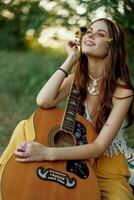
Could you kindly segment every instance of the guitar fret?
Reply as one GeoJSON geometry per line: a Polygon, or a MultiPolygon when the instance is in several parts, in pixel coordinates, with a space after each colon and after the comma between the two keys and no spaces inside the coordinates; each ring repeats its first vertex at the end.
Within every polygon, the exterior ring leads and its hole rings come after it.
{"type": "Polygon", "coordinates": [[[75,118],[74,119],[70,119],[70,120],[66,117],[65,116],[65,121],[66,121],[71,124],[74,124],[75,118]]]}
{"type": "Polygon", "coordinates": [[[73,97],[77,98],[77,96],[73,94],[72,94],[70,98],[73,97]]]}
{"type": "Polygon", "coordinates": [[[65,121],[66,121],[71,124],[74,124],[75,118],[76,117],[72,118],[71,118],[67,116],[65,116],[65,121]]]}
{"type": "Polygon", "coordinates": [[[63,123],[63,127],[65,127],[65,130],[68,129],[72,130],[74,126],[69,126],[69,125],[65,123],[64,125],[63,123]]]}
{"type": "Polygon", "coordinates": [[[74,123],[73,125],[70,125],[66,123],[65,123],[62,125],[63,129],[69,131],[67,130],[73,131],[74,127],[74,123]]]}
{"type": "Polygon", "coordinates": [[[63,126],[68,128],[73,129],[74,125],[75,124],[68,124],[66,121],[63,125],[63,126]]]}
{"type": "Polygon", "coordinates": [[[78,98],[71,97],[70,100],[71,101],[73,101],[77,103],[77,100],[78,98]]]}
{"type": "Polygon", "coordinates": [[[77,99],[79,98],[75,97],[71,97],[70,100],[72,100],[76,102],[77,102],[77,99]]]}
{"type": "Polygon", "coordinates": [[[78,97],[78,94],[77,90],[73,89],[72,92],[72,94],[78,97]]]}
{"type": "Polygon", "coordinates": [[[75,99],[73,100],[77,101],[78,97],[72,96],[71,95],[70,99],[75,99]]]}
{"type": "Polygon", "coordinates": [[[73,84],[70,94],[69,98],[68,99],[68,103],[66,108],[66,112],[64,113],[64,117],[63,121],[62,126],[63,129],[69,131],[67,130],[72,131],[73,131],[74,128],[76,115],[78,106],[78,93],[74,84],[73,84]]]}
{"type": "Polygon", "coordinates": [[[71,96],[69,97],[71,98],[78,99],[78,97],[73,95],[71,96]]]}
{"type": "Polygon", "coordinates": [[[74,96],[71,96],[70,99],[75,99],[73,100],[77,101],[78,97],[74,96]]]}
{"type": "Polygon", "coordinates": [[[68,109],[66,115],[75,116],[77,112],[76,111],[78,110],[75,109],[74,111],[70,106],[70,109],[68,109]],[[69,113],[71,109],[74,114],[73,115],[69,113]]]}
{"type": "Polygon", "coordinates": [[[75,116],[75,113],[71,111],[67,111],[67,115],[69,115],[73,117],[75,116]]]}
{"type": "Polygon", "coordinates": [[[76,113],[77,112],[73,112],[73,115],[68,112],[67,112],[65,116],[67,119],[67,117],[70,118],[75,119],[76,113]]]}
{"type": "Polygon", "coordinates": [[[72,122],[65,120],[63,124],[68,124],[69,126],[73,126],[75,122],[75,121],[72,122]]]}
{"type": "Polygon", "coordinates": [[[77,105],[71,104],[69,104],[68,107],[69,109],[71,106],[71,111],[72,109],[75,110],[77,109],[77,105]]]}
{"type": "Polygon", "coordinates": [[[70,104],[74,106],[78,106],[77,105],[74,101],[71,101],[70,104]]]}
{"type": "Polygon", "coordinates": [[[76,109],[78,104],[75,103],[71,103],[67,105],[70,107],[72,106],[73,109],[76,109]]]}
{"type": "Polygon", "coordinates": [[[75,109],[76,110],[77,109],[77,105],[74,106],[73,104],[68,104],[68,109],[70,107],[74,110],[75,109]]]}
{"type": "Polygon", "coordinates": [[[68,127],[63,125],[62,128],[64,130],[72,132],[74,128],[75,127],[68,127]]]}
{"type": "Polygon", "coordinates": [[[66,117],[67,121],[71,122],[75,121],[74,120],[68,117],[66,117]]]}
{"type": "Polygon", "coordinates": [[[76,109],[72,110],[73,109],[67,109],[66,114],[71,116],[75,116],[76,114],[77,109],[76,111],[76,109]]]}
{"type": "Polygon", "coordinates": [[[69,109],[65,115],[66,116],[75,117],[76,115],[76,110],[74,110],[70,109],[70,110],[69,109]],[[72,110],[73,114],[69,113],[71,112],[69,111],[72,110]]]}
{"type": "Polygon", "coordinates": [[[68,108],[71,107],[71,110],[76,110],[78,108],[71,105],[68,105],[68,108]]]}
{"type": "Polygon", "coordinates": [[[68,124],[73,125],[74,124],[74,120],[70,121],[69,120],[65,118],[65,120],[68,124]]]}

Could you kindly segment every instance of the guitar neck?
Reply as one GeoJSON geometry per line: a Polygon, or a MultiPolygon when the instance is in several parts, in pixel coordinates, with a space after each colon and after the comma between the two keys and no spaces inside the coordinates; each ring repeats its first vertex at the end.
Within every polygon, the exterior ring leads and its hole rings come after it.
{"type": "Polygon", "coordinates": [[[67,132],[73,132],[73,131],[75,124],[76,113],[77,113],[79,102],[79,97],[78,92],[74,83],[73,83],[71,88],[70,91],[70,92],[66,106],[63,117],[63,120],[61,125],[61,129],[62,129],[67,132]]]}

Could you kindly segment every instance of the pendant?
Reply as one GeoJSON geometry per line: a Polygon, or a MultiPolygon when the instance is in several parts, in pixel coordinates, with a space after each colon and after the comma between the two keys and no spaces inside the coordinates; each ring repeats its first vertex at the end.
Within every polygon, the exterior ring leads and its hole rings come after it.
{"type": "Polygon", "coordinates": [[[95,95],[94,96],[99,94],[100,91],[96,91],[96,87],[95,89],[94,84],[90,90],[89,86],[88,89],[87,87],[89,95],[93,95],[91,96],[95,95]]]}
{"type": "Polygon", "coordinates": [[[92,93],[96,91],[96,89],[93,85],[91,89],[89,89],[90,93],[92,93]]]}
{"type": "Polygon", "coordinates": [[[92,82],[93,85],[92,86],[87,88],[87,89],[89,93],[89,95],[98,95],[100,91],[96,89],[97,85],[98,85],[97,81],[101,79],[102,79],[102,77],[98,79],[93,79],[91,76],[91,75],[88,76],[92,79],[93,83],[92,82]]]}
{"type": "Polygon", "coordinates": [[[93,86],[97,86],[97,80],[93,80],[93,86]]]}

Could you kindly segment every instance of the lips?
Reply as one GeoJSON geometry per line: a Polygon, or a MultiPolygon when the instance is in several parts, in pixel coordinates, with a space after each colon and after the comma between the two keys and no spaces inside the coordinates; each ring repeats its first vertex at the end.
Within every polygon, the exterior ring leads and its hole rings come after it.
{"type": "Polygon", "coordinates": [[[89,39],[87,39],[83,42],[87,45],[90,46],[95,46],[96,45],[95,42],[89,39]]]}

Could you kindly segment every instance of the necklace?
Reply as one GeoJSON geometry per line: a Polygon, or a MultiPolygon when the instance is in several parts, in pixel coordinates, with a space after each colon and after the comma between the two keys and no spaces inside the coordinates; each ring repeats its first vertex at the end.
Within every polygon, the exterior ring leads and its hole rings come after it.
{"type": "Polygon", "coordinates": [[[96,89],[97,84],[98,85],[97,81],[101,80],[103,77],[101,77],[97,79],[94,79],[89,73],[89,77],[93,80],[93,84],[92,87],[89,87],[87,88],[90,95],[98,95],[100,91],[96,89]]]}

